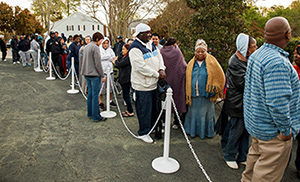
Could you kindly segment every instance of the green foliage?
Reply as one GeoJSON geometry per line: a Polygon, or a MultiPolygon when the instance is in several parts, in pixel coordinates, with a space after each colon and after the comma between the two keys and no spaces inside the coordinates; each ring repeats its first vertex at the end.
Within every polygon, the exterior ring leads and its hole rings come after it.
{"type": "Polygon", "coordinates": [[[211,53],[220,62],[224,69],[226,69],[228,60],[232,54],[235,49],[235,39],[238,34],[242,32],[248,32],[245,26],[245,22],[242,15],[246,11],[247,7],[243,0],[186,0],[188,6],[196,10],[197,12],[193,17],[191,24],[196,29],[191,33],[193,34],[192,38],[188,40],[193,42],[189,44],[195,43],[196,40],[200,38],[204,39],[207,43],[211,53]]]}

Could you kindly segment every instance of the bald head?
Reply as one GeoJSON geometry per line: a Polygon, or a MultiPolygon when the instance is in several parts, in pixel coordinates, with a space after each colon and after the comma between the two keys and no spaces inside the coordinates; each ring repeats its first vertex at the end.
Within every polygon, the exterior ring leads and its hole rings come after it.
{"type": "Polygon", "coordinates": [[[264,34],[265,40],[268,44],[269,43],[276,45],[282,48],[283,48],[288,44],[289,40],[291,37],[291,29],[288,20],[282,17],[275,17],[267,21],[267,22],[265,26],[265,36],[264,34]]]}

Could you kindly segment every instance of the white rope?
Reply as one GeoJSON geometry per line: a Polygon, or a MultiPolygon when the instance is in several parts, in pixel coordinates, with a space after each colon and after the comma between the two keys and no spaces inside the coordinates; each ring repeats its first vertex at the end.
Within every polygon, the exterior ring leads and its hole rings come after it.
{"type": "Polygon", "coordinates": [[[48,71],[49,73],[49,71],[48,67],[46,71],[44,63],[45,62],[41,61],[42,65],[42,67],[43,71],[47,73],[48,71]]]}
{"type": "Polygon", "coordinates": [[[209,182],[212,182],[210,178],[206,172],[195,152],[191,144],[185,131],[181,120],[180,119],[175,103],[172,97],[171,98],[172,104],[177,117],[181,128],[183,132],[185,138],[191,151],[199,166],[206,178],[209,182]]]}
{"type": "MultiPolygon", "coordinates": [[[[116,95],[115,91],[113,87],[113,81],[111,81],[111,85],[112,87],[113,93],[116,103],[118,110],[119,113],[123,124],[129,133],[135,138],[139,139],[139,137],[132,132],[128,127],[124,120],[123,116],[120,109],[118,101],[116,95]]],[[[166,102],[165,104],[164,102],[164,106],[162,108],[162,110],[161,110],[159,115],[153,127],[148,133],[147,135],[150,135],[155,128],[157,124],[158,123],[161,116],[165,107],[166,102]]]]}
{"type": "MultiPolygon", "coordinates": [[[[72,69],[69,69],[68,74],[67,73],[66,77],[62,78],[62,76],[61,78],[57,71],[55,65],[52,60],[50,60],[52,64],[52,66],[56,74],[60,80],[66,80],[68,78],[70,74],[72,69]]],[[[75,74],[76,74],[76,73],[74,70],[75,74]]]]}
{"type": "MultiPolygon", "coordinates": [[[[80,91],[85,99],[85,100],[87,100],[87,96],[84,93],[80,85],[79,80],[75,71],[74,71],[74,74],[80,91]]],[[[69,72],[71,72],[70,70],[69,72]]],[[[71,70],[71,69],[70,69],[71,70]]]]}

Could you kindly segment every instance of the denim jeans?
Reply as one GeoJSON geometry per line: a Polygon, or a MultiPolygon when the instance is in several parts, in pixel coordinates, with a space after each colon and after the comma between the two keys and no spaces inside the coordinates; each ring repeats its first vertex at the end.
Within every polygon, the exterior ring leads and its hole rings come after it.
{"type": "Polygon", "coordinates": [[[136,103],[135,101],[136,111],[137,117],[139,121],[139,129],[138,133],[140,136],[148,134],[155,121],[156,103],[156,90],[150,91],[137,91],[136,89],[136,103]]]}
{"type": "Polygon", "coordinates": [[[40,52],[40,60],[42,63],[44,57],[45,63],[46,66],[48,62],[48,57],[46,53],[47,52],[40,52]]]}
{"type": "Polygon", "coordinates": [[[243,118],[233,117],[231,117],[231,118],[227,125],[225,130],[229,131],[228,132],[228,138],[227,143],[224,148],[223,150],[223,154],[225,161],[231,161],[244,162],[246,161],[249,148],[249,135],[246,129],[245,130],[244,122],[243,118]],[[238,156],[236,160],[236,157],[236,156],[238,152],[238,156]]]}
{"type": "Polygon", "coordinates": [[[93,121],[97,121],[101,119],[99,105],[99,95],[101,83],[101,79],[100,77],[92,76],[85,76],[85,78],[87,82],[88,91],[87,104],[87,116],[93,119],[93,121]]]}
{"type": "Polygon", "coordinates": [[[122,89],[123,93],[123,98],[126,103],[127,109],[127,110],[129,113],[133,113],[133,110],[130,98],[130,90],[131,86],[130,81],[129,83],[121,84],[122,89]]]}

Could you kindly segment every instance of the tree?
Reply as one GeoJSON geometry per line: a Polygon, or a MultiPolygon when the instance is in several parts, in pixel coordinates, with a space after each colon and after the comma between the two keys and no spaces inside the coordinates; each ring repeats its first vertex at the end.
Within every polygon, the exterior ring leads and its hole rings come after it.
{"type": "Polygon", "coordinates": [[[43,33],[41,32],[45,29],[41,26],[40,22],[37,21],[35,15],[32,15],[28,9],[22,10],[17,6],[15,9],[14,22],[12,26],[16,34],[24,34],[39,33],[43,33]]]}
{"type": "Polygon", "coordinates": [[[184,29],[185,27],[181,25],[183,25],[190,21],[191,17],[196,11],[188,7],[185,1],[186,0],[175,0],[171,2],[163,9],[161,14],[154,19],[152,20],[148,23],[151,28],[152,28],[152,32],[155,32],[166,37],[169,37],[174,36],[175,32],[179,30],[180,29],[184,29]],[[174,12],[176,12],[176,16],[174,16],[174,12]]]}
{"type": "Polygon", "coordinates": [[[11,25],[13,21],[13,13],[12,6],[11,8],[8,4],[1,2],[0,5],[0,30],[2,31],[6,31],[11,32],[12,30],[11,25]]]}
{"type": "Polygon", "coordinates": [[[150,13],[164,5],[165,0],[83,0],[82,2],[85,7],[85,12],[100,23],[105,25],[107,21],[107,27],[111,36],[113,40],[119,35],[126,37],[128,37],[128,28],[134,19],[140,16],[140,19],[144,19],[150,13]],[[102,12],[105,20],[101,19],[98,12],[102,12]]]}
{"type": "Polygon", "coordinates": [[[248,33],[245,26],[245,22],[242,15],[247,8],[247,4],[242,0],[186,0],[188,6],[197,11],[193,18],[189,27],[193,28],[192,32],[188,32],[188,34],[192,34],[190,40],[186,40],[193,49],[196,39],[200,38],[204,39],[207,43],[210,51],[222,65],[226,69],[227,62],[230,57],[235,49],[235,40],[238,34],[244,32],[248,33]]]}
{"type": "Polygon", "coordinates": [[[64,0],[65,12],[67,16],[70,16],[70,14],[77,11],[78,7],[80,7],[81,3],[81,0],[64,0]]]}
{"type": "Polygon", "coordinates": [[[51,28],[49,23],[57,21],[63,18],[64,6],[65,8],[63,1],[61,0],[33,0],[32,7],[31,7],[34,12],[35,15],[40,18],[41,21],[43,26],[45,27],[45,29],[49,31],[51,28]]]}

